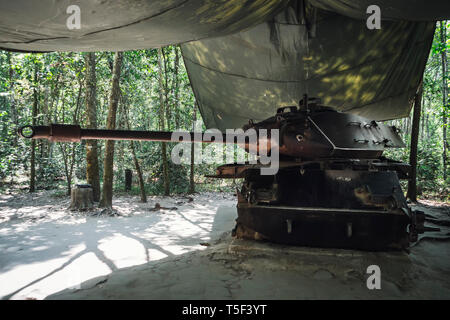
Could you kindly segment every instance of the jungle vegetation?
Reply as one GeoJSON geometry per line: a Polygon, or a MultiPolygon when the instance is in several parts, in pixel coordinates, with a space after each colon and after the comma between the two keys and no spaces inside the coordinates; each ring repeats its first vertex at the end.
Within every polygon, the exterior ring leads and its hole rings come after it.
{"type": "MultiPolygon", "coordinates": [[[[95,199],[103,206],[110,206],[113,195],[124,191],[125,169],[133,170],[133,185],[130,193],[140,194],[142,201],[146,201],[146,195],[186,193],[205,190],[233,190],[233,181],[226,182],[205,178],[204,174],[213,174],[216,164],[175,165],[169,160],[173,143],[120,141],[116,142],[92,141],[77,143],[51,143],[45,140],[31,140],[19,138],[16,132],[18,127],[29,124],[44,125],[51,123],[79,124],[83,127],[166,131],[178,129],[191,131],[196,120],[201,120],[179,46],[169,46],[164,48],[140,51],[79,53],[71,52],[31,53],[0,52],[0,193],[18,189],[24,192],[33,192],[43,189],[60,189],[61,194],[68,194],[75,183],[89,183],[93,186],[95,199]]],[[[450,21],[437,22],[435,36],[423,77],[423,86],[415,100],[420,102],[420,121],[417,127],[417,149],[414,142],[413,117],[414,107],[409,117],[388,121],[399,128],[407,147],[386,152],[385,156],[410,163],[411,148],[417,152],[417,198],[436,197],[445,201],[449,200],[448,120],[450,113],[448,58],[450,53],[450,21]]]]}

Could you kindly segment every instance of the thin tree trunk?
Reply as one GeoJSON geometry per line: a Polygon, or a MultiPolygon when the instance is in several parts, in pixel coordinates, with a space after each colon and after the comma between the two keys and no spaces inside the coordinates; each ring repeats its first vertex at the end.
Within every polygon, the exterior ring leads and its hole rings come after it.
{"type": "Polygon", "coordinates": [[[409,162],[411,166],[411,174],[409,178],[408,185],[407,197],[413,202],[417,202],[417,156],[418,142],[420,123],[421,107],[423,88],[422,82],[419,87],[418,91],[415,96],[414,104],[413,119],[411,135],[410,158],[409,162]]]}
{"type": "MultiPolygon", "coordinates": [[[[194,153],[195,148],[194,143],[191,143],[191,150],[190,169],[190,177],[189,192],[190,194],[195,193],[195,189],[194,172],[195,167],[194,166],[194,161],[195,151],[194,153]]],[[[192,131],[193,133],[195,129],[195,124],[197,119],[196,112],[196,104],[194,104],[193,112],[192,131]]]]}
{"type": "Polygon", "coordinates": [[[425,96],[422,92],[423,99],[422,100],[422,105],[421,120],[422,118],[421,125],[421,129],[420,138],[419,138],[422,142],[424,139],[424,132],[425,122],[424,120],[426,112],[426,101],[425,96]]]}
{"type": "MultiPolygon", "coordinates": [[[[54,121],[56,124],[56,111],[59,99],[59,96],[60,92],[59,87],[61,74],[62,73],[58,72],[55,83],[54,87],[52,88],[50,104],[49,105],[48,117],[49,123],[52,122],[52,115],[54,115],[54,121]]],[[[49,159],[51,159],[53,154],[53,149],[54,143],[50,142],[49,145],[49,159]]]]}
{"type": "Polygon", "coordinates": [[[52,91],[52,98],[49,107],[50,121],[53,113],[53,121],[57,123],[57,116],[56,112],[60,94],[59,85],[61,81],[61,74],[59,71],[56,78],[55,84],[52,91]]]}
{"type": "MultiPolygon", "coordinates": [[[[9,67],[9,84],[10,100],[9,98],[10,103],[11,119],[13,124],[17,129],[18,125],[18,118],[15,100],[14,89],[14,72],[12,60],[12,54],[11,52],[7,52],[7,59],[9,67]]],[[[11,178],[10,183],[12,184],[14,183],[15,171],[16,167],[15,169],[16,164],[14,160],[10,165],[10,174],[11,178]]],[[[17,144],[18,135],[14,134],[12,140],[13,138],[13,145],[16,146],[17,144]]]]}
{"type": "Polygon", "coordinates": [[[409,115],[406,119],[406,125],[405,138],[407,139],[411,134],[411,114],[409,114],[409,115]]]}
{"type": "Polygon", "coordinates": [[[64,170],[65,176],[66,174],[67,184],[67,195],[71,196],[71,186],[73,174],[73,170],[75,159],[75,143],[71,143],[71,161],[69,161],[69,155],[67,149],[67,143],[58,143],[61,152],[63,156],[64,170]]]}
{"type": "MultiPolygon", "coordinates": [[[[86,104],[87,124],[87,128],[96,129],[97,127],[97,118],[96,95],[96,74],[95,69],[96,65],[95,58],[95,53],[87,53],[85,57],[86,75],[86,104]]],[[[91,185],[93,190],[93,197],[94,201],[98,202],[100,198],[100,179],[99,174],[98,151],[98,145],[96,140],[86,140],[86,177],[87,183],[91,185]]]]}
{"type": "MultiPolygon", "coordinates": [[[[103,183],[102,194],[100,202],[100,207],[112,208],[113,184],[113,178],[114,144],[114,140],[108,140],[106,142],[104,162],[104,166],[103,183]]],[[[116,52],[114,58],[113,73],[108,114],[107,119],[107,129],[115,129],[116,121],[116,114],[120,92],[120,85],[119,87],[121,69],[123,54],[122,52],[116,52]]]]}
{"type": "MultiPolygon", "coordinates": [[[[146,203],[147,199],[145,190],[145,186],[141,168],[138,161],[135,150],[134,141],[130,140],[130,146],[132,153],[133,160],[135,165],[136,173],[137,171],[139,181],[141,198],[141,202],[146,203]]],[[[124,113],[127,126],[127,129],[130,130],[130,124],[128,114],[128,109],[124,104],[123,109],[124,107],[124,113]]]]}
{"type": "MultiPolygon", "coordinates": [[[[67,195],[71,196],[71,187],[75,161],[76,163],[76,144],[71,142],[71,150],[70,148],[71,153],[70,158],[67,150],[67,143],[59,143],[60,149],[63,156],[64,168],[65,173],[67,181],[67,195]]],[[[80,107],[81,96],[82,88],[82,82],[79,83],[79,88],[72,120],[73,124],[78,124],[78,114],[80,107]]]]}
{"type": "Polygon", "coordinates": [[[139,184],[140,188],[141,202],[146,203],[147,201],[146,193],[145,190],[145,186],[141,168],[140,167],[136,154],[134,145],[134,141],[130,141],[130,145],[132,153],[133,159],[138,176],[139,184]]]}
{"type": "Polygon", "coordinates": [[[448,79],[447,57],[446,44],[446,20],[440,22],[440,27],[441,25],[440,31],[441,43],[443,47],[441,52],[442,66],[442,72],[443,76],[442,78],[442,82],[443,106],[443,152],[442,156],[443,160],[443,175],[444,181],[446,181],[447,175],[447,150],[448,146],[447,137],[447,115],[446,115],[448,107],[447,103],[448,91],[448,87],[447,83],[448,79]]]}
{"type": "MultiPolygon", "coordinates": [[[[11,60],[12,56],[11,52],[7,52],[7,57],[9,68],[9,85],[10,99],[11,119],[14,125],[18,127],[18,118],[14,94],[14,72],[13,65],[11,60]]],[[[17,135],[14,135],[14,139],[15,145],[17,140],[17,135]]]]}
{"type": "MultiPolygon", "coordinates": [[[[165,106],[164,96],[166,92],[163,82],[163,73],[162,52],[162,48],[157,48],[158,56],[158,62],[159,84],[160,108],[159,112],[160,120],[160,130],[165,130],[165,122],[164,118],[165,110],[166,104],[165,106]]],[[[162,156],[163,168],[164,190],[164,195],[168,196],[170,193],[170,185],[168,169],[168,164],[166,146],[166,142],[161,142],[162,146],[162,156]]]]}
{"type": "MultiPolygon", "coordinates": [[[[407,127],[408,122],[408,118],[403,118],[402,121],[402,139],[406,141],[407,141],[408,128],[407,127]]],[[[408,144],[408,142],[405,143],[408,144]]]]}
{"type": "MultiPolygon", "coordinates": [[[[36,178],[36,161],[35,157],[36,157],[35,151],[36,145],[36,140],[32,138],[31,145],[31,152],[30,175],[30,187],[29,191],[32,192],[30,193],[35,192],[36,186],[35,180],[36,178]]],[[[33,86],[33,96],[32,119],[32,126],[36,126],[36,120],[38,113],[38,98],[37,87],[38,83],[37,76],[37,66],[36,64],[34,69],[33,86]]]]}
{"type": "Polygon", "coordinates": [[[161,49],[162,55],[162,60],[164,67],[164,79],[165,77],[164,86],[165,106],[165,119],[167,127],[166,129],[169,131],[171,130],[171,113],[169,99],[169,90],[168,77],[167,64],[167,60],[164,48],[161,49]]]}
{"type": "MultiPolygon", "coordinates": [[[[119,103],[119,107],[117,124],[117,128],[120,130],[124,130],[127,128],[126,126],[125,111],[126,113],[125,104],[127,103],[125,97],[120,93],[119,103]]],[[[125,166],[124,154],[125,142],[123,141],[117,141],[117,148],[118,150],[116,160],[119,168],[124,168],[125,166]]],[[[126,74],[121,76],[126,77],[126,74]]]]}
{"type": "Polygon", "coordinates": [[[178,47],[174,46],[175,53],[174,72],[174,99],[175,99],[174,103],[175,123],[175,129],[178,130],[180,129],[180,119],[179,115],[178,106],[179,100],[178,102],[179,96],[179,81],[178,77],[179,67],[179,56],[178,47]]]}
{"type": "MultiPolygon", "coordinates": [[[[43,121],[43,125],[47,125],[46,126],[50,124],[49,113],[49,96],[50,92],[48,87],[45,87],[44,91],[44,95],[42,107],[43,121]]],[[[51,142],[47,140],[42,140],[41,143],[41,158],[47,158],[49,157],[50,145],[51,142]]]]}

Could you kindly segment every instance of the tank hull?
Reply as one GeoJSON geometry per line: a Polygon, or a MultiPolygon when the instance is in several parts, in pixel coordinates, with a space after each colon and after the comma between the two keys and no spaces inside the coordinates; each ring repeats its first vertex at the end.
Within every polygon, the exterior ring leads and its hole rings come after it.
{"type": "Polygon", "coordinates": [[[409,166],[401,163],[387,160],[335,160],[285,164],[281,163],[280,171],[275,176],[262,176],[256,165],[226,165],[218,168],[218,178],[244,178],[242,188],[237,191],[238,199],[237,210],[238,216],[233,234],[239,238],[262,240],[293,245],[368,250],[376,251],[385,250],[401,250],[407,248],[411,242],[416,241],[421,222],[416,216],[422,217],[422,212],[414,212],[408,206],[398,178],[408,179],[409,166]]]}
{"type": "Polygon", "coordinates": [[[238,211],[237,224],[234,233],[237,237],[264,240],[285,244],[305,246],[355,249],[375,251],[388,250],[399,250],[409,247],[409,236],[407,229],[409,218],[406,214],[396,214],[374,210],[364,210],[329,208],[319,208],[255,205],[243,203],[237,205],[238,211]]]}

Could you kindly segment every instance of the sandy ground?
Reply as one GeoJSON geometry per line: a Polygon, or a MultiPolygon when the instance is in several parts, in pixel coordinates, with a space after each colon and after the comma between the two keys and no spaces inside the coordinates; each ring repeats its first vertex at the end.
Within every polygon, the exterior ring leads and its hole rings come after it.
{"type": "Polygon", "coordinates": [[[234,198],[231,194],[203,194],[193,196],[194,201],[190,202],[186,197],[165,198],[159,197],[149,197],[147,204],[140,203],[138,197],[121,197],[114,199],[113,206],[121,216],[91,216],[102,212],[73,212],[66,210],[71,201],[66,197],[54,197],[52,192],[45,191],[34,194],[8,195],[0,195],[0,297],[4,299],[20,299],[31,298],[42,299],[51,294],[70,287],[78,288],[81,282],[100,276],[108,275],[119,269],[205,249],[200,243],[208,243],[217,238],[225,231],[233,229],[236,212],[234,198]],[[176,207],[178,210],[166,210],[152,211],[156,203],[168,208],[176,207]]]}
{"type": "MultiPolygon", "coordinates": [[[[5,299],[371,299],[450,299],[450,244],[445,240],[450,234],[450,227],[440,224],[441,231],[431,233],[411,249],[409,254],[402,252],[379,253],[345,250],[308,248],[232,239],[231,232],[236,217],[235,198],[231,193],[206,193],[195,195],[190,203],[187,197],[164,198],[151,196],[147,204],[140,204],[137,197],[117,197],[113,204],[120,216],[92,215],[101,211],[86,213],[66,211],[70,201],[65,197],[53,197],[51,190],[35,194],[0,195],[0,298],[5,299]],[[369,265],[378,265],[381,270],[381,290],[369,290],[366,285],[369,265]],[[152,211],[157,202],[164,207],[177,209],[152,211]]],[[[421,208],[438,221],[449,221],[449,208],[436,208],[432,202],[421,208]]]]}

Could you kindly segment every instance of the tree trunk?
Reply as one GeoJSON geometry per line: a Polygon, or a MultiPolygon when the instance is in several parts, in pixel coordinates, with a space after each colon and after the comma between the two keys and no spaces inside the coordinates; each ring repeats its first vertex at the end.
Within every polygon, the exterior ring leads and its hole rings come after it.
{"type": "MultiPolygon", "coordinates": [[[[49,117],[49,107],[48,109],[49,103],[49,97],[50,93],[48,87],[45,87],[44,92],[43,102],[41,111],[43,115],[43,125],[49,126],[48,125],[50,124],[49,117]]],[[[42,140],[41,143],[41,158],[48,158],[49,154],[50,146],[51,142],[47,140],[42,140]]]]}
{"type": "MultiPolygon", "coordinates": [[[[36,178],[36,158],[35,160],[36,154],[35,150],[36,146],[36,140],[32,138],[31,145],[31,152],[30,175],[30,187],[29,191],[31,192],[35,192],[36,186],[35,180],[36,178]]],[[[38,113],[38,98],[37,87],[38,83],[37,76],[38,69],[37,71],[37,66],[36,64],[34,69],[33,86],[33,96],[32,119],[32,126],[36,126],[36,120],[38,113]]]]}
{"type": "Polygon", "coordinates": [[[448,77],[448,73],[447,75],[448,70],[446,44],[446,20],[440,22],[440,27],[441,25],[440,31],[441,43],[443,47],[441,52],[442,66],[442,72],[443,76],[442,78],[443,110],[443,152],[442,156],[443,160],[443,175],[444,181],[446,181],[447,175],[447,150],[448,146],[447,139],[447,115],[448,107],[447,103],[448,91],[448,83],[447,85],[448,77]]]}
{"type": "Polygon", "coordinates": [[[171,129],[171,110],[169,100],[169,85],[168,80],[167,61],[166,54],[164,48],[161,48],[163,67],[164,65],[164,79],[165,77],[164,86],[165,106],[165,116],[166,128],[169,132],[171,129]]]}
{"type": "Polygon", "coordinates": [[[73,173],[74,166],[76,159],[76,145],[75,143],[71,143],[71,147],[70,149],[71,153],[69,159],[69,154],[67,148],[68,143],[58,143],[63,157],[64,169],[67,181],[67,195],[71,195],[72,187],[71,188],[73,173]]]}
{"type": "MultiPolygon", "coordinates": [[[[71,142],[71,150],[70,148],[71,153],[70,158],[67,149],[68,143],[59,143],[60,149],[63,156],[64,168],[65,173],[67,181],[67,195],[72,195],[72,182],[74,167],[76,160],[76,144],[71,142]]],[[[73,124],[78,124],[78,114],[80,107],[81,96],[82,88],[82,84],[80,81],[79,86],[78,93],[76,101],[75,109],[73,114],[73,118],[72,120],[73,124]]]]}
{"type": "MultiPolygon", "coordinates": [[[[191,150],[190,169],[190,177],[189,192],[190,194],[195,193],[194,170],[194,158],[195,154],[194,149],[195,151],[195,147],[194,143],[191,143],[191,150]]],[[[195,124],[197,119],[196,114],[196,104],[194,104],[193,112],[192,131],[193,133],[195,129],[195,124]]]]}
{"type": "Polygon", "coordinates": [[[57,71],[58,72],[53,90],[52,91],[52,98],[49,107],[49,113],[50,121],[52,118],[52,113],[53,115],[53,122],[57,123],[57,112],[56,112],[59,100],[60,93],[59,86],[59,85],[61,81],[61,72],[57,71]]]}
{"type": "Polygon", "coordinates": [[[407,197],[413,202],[417,202],[417,154],[419,133],[420,123],[421,107],[423,88],[423,83],[421,83],[419,87],[418,91],[415,96],[414,104],[413,119],[411,135],[410,152],[410,158],[409,162],[411,166],[411,174],[409,178],[408,185],[407,197]]]}
{"type": "Polygon", "coordinates": [[[125,169],[125,191],[127,192],[131,190],[132,184],[132,170],[130,169],[125,169]]]}
{"type": "MultiPolygon", "coordinates": [[[[14,90],[14,72],[12,60],[12,53],[7,51],[7,59],[9,67],[9,81],[10,105],[11,119],[14,126],[16,129],[18,126],[18,117],[15,99],[14,90]]],[[[10,183],[13,184],[14,182],[16,164],[14,160],[10,165],[10,174],[11,178],[10,183]]],[[[14,134],[12,138],[14,147],[17,143],[18,135],[14,134]]]]}
{"type": "Polygon", "coordinates": [[[424,132],[425,122],[424,120],[426,112],[426,101],[425,96],[426,95],[422,94],[423,97],[422,102],[422,108],[421,117],[422,121],[421,122],[421,131],[420,135],[419,140],[423,141],[424,139],[424,132]]]}
{"type": "Polygon", "coordinates": [[[140,167],[136,154],[134,146],[134,141],[130,141],[130,145],[132,153],[133,159],[138,176],[139,184],[140,188],[141,202],[146,203],[147,201],[147,199],[145,189],[144,181],[141,168],[140,167]]]}
{"type": "MultiPolygon", "coordinates": [[[[146,203],[147,199],[145,190],[145,186],[141,168],[139,164],[139,162],[137,158],[134,145],[134,141],[130,140],[130,146],[132,153],[133,159],[138,176],[140,189],[141,198],[141,202],[146,203]]],[[[125,118],[127,125],[127,129],[130,130],[130,124],[128,116],[128,109],[124,105],[124,110],[125,118]]]]}
{"type": "MultiPolygon", "coordinates": [[[[7,57],[9,68],[9,85],[10,99],[11,119],[13,123],[17,128],[18,125],[18,118],[16,106],[15,102],[14,89],[14,72],[13,65],[11,59],[11,55],[13,55],[9,52],[7,53],[7,57]]],[[[17,135],[14,135],[13,140],[14,138],[14,144],[16,144],[17,139],[17,135]]]]}
{"type": "MultiPolygon", "coordinates": [[[[118,116],[117,123],[117,128],[120,130],[126,130],[125,115],[125,105],[126,101],[123,95],[121,94],[120,93],[119,104],[118,116]]],[[[124,168],[126,167],[124,158],[124,154],[125,142],[123,141],[117,141],[116,144],[116,158],[115,162],[117,163],[118,168],[124,168]]],[[[125,180],[125,185],[126,185],[125,189],[127,189],[126,178],[125,180]]],[[[122,77],[126,78],[126,75],[122,74],[122,77]]],[[[125,173],[125,178],[127,177],[125,173]]],[[[131,185],[130,183],[130,187],[131,189],[131,185]]]]}
{"type": "MultiPolygon", "coordinates": [[[[96,89],[96,74],[95,69],[96,65],[95,58],[95,53],[87,53],[85,57],[86,73],[86,104],[87,124],[87,128],[96,129],[97,127],[96,89]]],[[[100,198],[100,183],[98,157],[98,146],[96,140],[86,140],[86,179],[88,184],[90,184],[93,190],[93,197],[94,201],[98,202],[100,198]]]]}
{"type": "Polygon", "coordinates": [[[175,53],[174,70],[174,99],[175,99],[174,103],[175,123],[175,129],[178,130],[180,129],[180,120],[178,107],[179,93],[179,79],[178,75],[179,71],[179,55],[178,46],[174,46],[175,53]]]}
{"type": "MultiPolygon", "coordinates": [[[[113,178],[114,140],[108,140],[106,142],[104,162],[104,166],[103,183],[102,194],[100,202],[100,207],[112,208],[113,178]]],[[[120,88],[119,84],[123,54],[122,52],[116,52],[114,57],[113,74],[110,97],[109,107],[107,119],[107,129],[115,129],[116,119],[116,114],[120,92],[120,88]]]]}
{"type": "MultiPolygon", "coordinates": [[[[57,74],[55,83],[52,89],[50,102],[49,104],[48,119],[50,124],[52,121],[52,115],[54,115],[53,118],[55,123],[57,123],[56,118],[56,112],[59,99],[59,96],[60,92],[59,87],[61,74],[62,73],[57,70],[57,74]]],[[[51,159],[53,154],[53,151],[54,143],[49,142],[49,159],[51,159]]]]}
{"type": "MultiPolygon", "coordinates": [[[[162,48],[157,48],[158,56],[158,62],[159,84],[160,108],[159,112],[160,120],[160,130],[165,131],[165,122],[164,118],[165,110],[165,105],[164,96],[166,92],[163,82],[163,73],[162,52],[162,48]]],[[[162,146],[162,156],[163,168],[164,190],[164,195],[167,196],[170,194],[170,184],[168,170],[168,164],[166,146],[167,145],[165,142],[161,142],[162,146]]]]}

